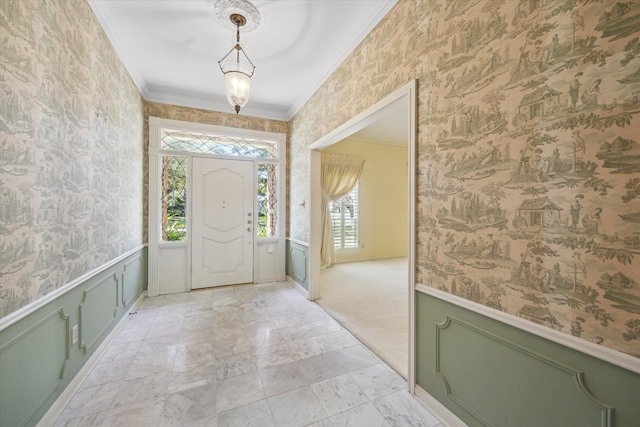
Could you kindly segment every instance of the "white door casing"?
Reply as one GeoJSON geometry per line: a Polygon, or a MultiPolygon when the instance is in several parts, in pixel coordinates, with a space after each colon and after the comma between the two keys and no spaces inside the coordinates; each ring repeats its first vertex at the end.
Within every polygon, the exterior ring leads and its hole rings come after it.
{"type": "Polygon", "coordinates": [[[408,389],[413,394],[416,388],[415,357],[415,276],[416,254],[416,200],[417,128],[416,119],[417,97],[417,81],[413,80],[390,94],[375,104],[316,141],[309,148],[309,288],[310,299],[320,298],[320,213],[321,195],[320,174],[321,159],[320,150],[338,142],[377,121],[392,107],[402,104],[406,105],[408,113],[407,122],[409,207],[408,230],[408,257],[409,319],[408,380],[408,389]]]}
{"type": "Polygon", "coordinates": [[[253,282],[254,202],[254,163],[249,161],[194,157],[192,167],[192,285],[192,289],[253,282]]]}

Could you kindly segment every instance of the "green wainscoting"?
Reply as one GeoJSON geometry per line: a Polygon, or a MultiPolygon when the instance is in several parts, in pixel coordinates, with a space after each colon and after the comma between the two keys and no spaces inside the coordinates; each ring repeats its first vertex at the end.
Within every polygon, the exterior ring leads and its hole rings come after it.
{"type": "Polygon", "coordinates": [[[287,239],[286,244],[286,275],[290,277],[299,285],[308,291],[309,289],[308,277],[309,265],[309,250],[308,246],[292,240],[287,239]]]}
{"type": "Polygon", "coordinates": [[[538,427],[598,427],[602,426],[633,427],[640,425],[640,375],[514,327],[421,292],[416,292],[416,362],[417,384],[437,399],[469,426],[538,427]]]}
{"type": "Polygon", "coordinates": [[[68,291],[12,324],[0,332],[0,427],[34,426],[47,411],[122,317],[146,288],[147,274],[146,248],[141,248],[82,282],[68,291]],[[72,328],[78,324],[78,341],[72,345],[72,328]]]}

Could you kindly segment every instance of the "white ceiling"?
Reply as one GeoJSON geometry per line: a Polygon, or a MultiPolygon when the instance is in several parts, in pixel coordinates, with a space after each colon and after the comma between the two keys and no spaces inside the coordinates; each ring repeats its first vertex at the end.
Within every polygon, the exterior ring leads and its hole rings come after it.
{"type": "MultiPolygon", "coordinates": [[[[227,102],[224,90],[224,79],[217,63],[235,44],[235,29],[230,22],[219,20],[212,6],[216,0],[87,0],[130,74],[146,100],[233,113],[233,107],[227,102]]],[[[241,111],[242,115],[288,121],[394,5],[398,0],[253,0],[261,15],[260,27],[250,32],[241,33],[241,45],[256,67],[249,102],[241,111]]]]}
{"type": "Polygon", "coordinates": [[[408,145],[409,135],[409,111],[408,104],[403,101],[401,102],[396,102],[386,107],[382,110],[380,115],[376,115],[375,120],[362,129],[352,134],[349,138],[368,141],[373,141],[404,145],[408,145]]]}

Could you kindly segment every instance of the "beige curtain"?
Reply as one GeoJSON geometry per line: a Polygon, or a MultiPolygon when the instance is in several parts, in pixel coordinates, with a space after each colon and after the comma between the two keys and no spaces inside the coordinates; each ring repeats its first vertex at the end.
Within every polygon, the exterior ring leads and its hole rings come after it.
{"type": "Polygon", "coordinates": [[[331,221],[330,203],[348,194],[353,188],[360,178],[365,160],[359,157],[325,153],[322,153],[321,162],[321,188],[322,192],[321,213],[321,268],[323,269],[328,267],[335,262],[335,252],[334,239],[331,221]]]}

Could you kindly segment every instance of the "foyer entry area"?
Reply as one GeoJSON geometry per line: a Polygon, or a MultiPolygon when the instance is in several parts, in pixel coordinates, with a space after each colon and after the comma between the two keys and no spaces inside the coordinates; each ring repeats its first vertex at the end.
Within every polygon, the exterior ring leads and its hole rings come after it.
{"type": "Polygon", "coordinates": [[[258,131],[149,117],[149,190],[148,253],[149,297],[212,287],[248,283],[266,283],[285,279],[285,245],[283,235],[285,228],[284,202],[286,198],[286,134],[258,131]]]}
{"type": "Polygon", "coordinates": [[[444,427],[441,423],[410,394],[403,379],[336,322],[318,305],[308,300],[285,281],[255,285],[231,286],[147,298],[130,316],[127,323],[110,344],[58,418],[55,427],[83,425],[194,426],[242,426],[279,427],[317,425],[328,426],[384,426],[444,427]]]}

